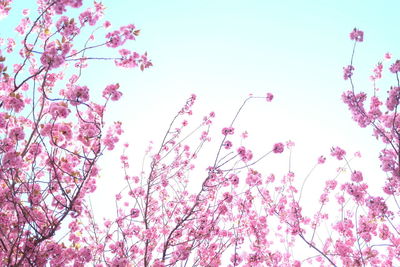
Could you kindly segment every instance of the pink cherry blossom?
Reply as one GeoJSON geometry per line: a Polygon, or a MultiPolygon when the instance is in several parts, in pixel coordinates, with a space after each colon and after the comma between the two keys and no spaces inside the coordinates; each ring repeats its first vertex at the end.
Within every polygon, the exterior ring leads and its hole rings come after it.
{"type": "Polygon", "coordinates": [[[224,127],[222,130],[222,134],[225,135],[233,135],[234,133],[234,128],[232,127],[224,127]]]}
{"type": "Polygon", "coordinates": [[[346,80],[352,77],[354,69],[355,68],[351,65],[347,65],[349,66],[343,68],[344,75],[343,73],[344,80],[346,80]]]}
{"type": "Polygon", "coordinates": [[[338,147],[332,147],[331,150],[331,156],[335,157],[339,160],[343,160],[344,156],[346,155],[346,151],[341,148],[337,146],[338,147]]]}
{"type": "Polygon", "coordinates": [[[276,153],[282,153],[284,150],[284,145],[281,143],[277,143],[275,144],[274,144],[273,148],[273,152],[276,153]]]}
{"type": "Polygon", "coordinates": [[[396,60],[396,62],[390,66],[389,70],[393,73],[396,73],[400,71],[400,60],[396,60]]]}
{"type": "Polygon", "coordinates": [[[350,38],[351,40],[355,40],[357,42],[363,42],[364,36],[364,32],[355,28],[354,28],[352,32],[350,34],[350,38]]]}
{"type": "Polygon", "coordinates": [[[354,182],[360,183],[359,182],[363,181],[363,176],[361,172],[359,171],[354,171],[351,175],[351,180],[354,182]]]}
{"type": "Polygon", "coordinates": [[[272,93],[267,93],[267,94],[266,98],[267,102],[271,102],[273,100],[274,96],[272,93]]]}
{"type": "Polygon", "coordinates": [[[320,156],[318,159],[318,164],[324,164],[326,160],[327,159],[323,156],[320,156]]]}

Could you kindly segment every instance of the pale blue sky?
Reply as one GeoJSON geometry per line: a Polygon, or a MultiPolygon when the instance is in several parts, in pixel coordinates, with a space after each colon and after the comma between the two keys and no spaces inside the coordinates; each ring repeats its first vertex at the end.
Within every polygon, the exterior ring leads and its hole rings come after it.
{"type": "MultiPolygon", "coordinates": [[[[365,31],[365,42],[358,47],[355,63],[357,74],[355,80],[359,87],[367,90],[372,88],[368,78],[376,62],[389,50],[395,57],[400,54],[397,12],[400,5],[397,1],[184,1],[110,1],[102,1],[108,7],[106,11],[117,19],[114,24],[133,22],[143,31],[133,47],[148,52],[154,63],[154,67],[144,72],[130,72],[129,77],[113,75],[124,87],[125,97],[117,109],[127,113],[126,119],[132,122],[133,132],[141,131],[148,123],[167,126],[167,122],[160,116],[169,114],[170,117],[184,99],[193,92],[199,96],[198,108],[205,111],[215,110],[218,115],[232,115],[244,97],[249,93],[262,95],[271,90],[276,96],[275,106],[276,110],[254,115],[259,124],[264,124],[271,135],[295,139],[299,131],[302,136],[310,135],[311,140],[323,139],[328,147],[346,138],[359,139],[357,126],[351,120],[346,106],[341,102],[340,95],[350,85],[342,80],[342,67],[349,63],[352,46],[347,34],[356,26],[365,31]],[[266,116],[273,120],[273,127],[262,120],[266,116]],[[279,128],[288,129],[281,133],[277,134],[279,128]]],[[[363,130],[362,135],[369,141],[369,130],[363,130]]]]}

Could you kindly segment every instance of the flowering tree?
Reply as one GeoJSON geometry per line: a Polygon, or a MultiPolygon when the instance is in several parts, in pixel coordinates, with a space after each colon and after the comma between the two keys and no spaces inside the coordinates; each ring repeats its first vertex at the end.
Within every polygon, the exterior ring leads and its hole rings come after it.
{"type": "MultiPolygon", "coordinates": [[[[387,178],[381,194],[372,193],[362,171],[353,169],[345,150],[336,146],[331,149],[331,156],[343,164],[333,178],[328,180],[318,194],[318,203],[310,209],[303,200],[308,178],[298,179],[291,167],[282,177],[260,171],[257,164],[264,159],[294,148],[294,142],[271,143],[271,150],[256,156],[246,144],[247,133],[238,133],[236,129],[245,105],[258,100],[273,101],[273,95],[269,93],[264,97],[251,96],[245,100],[230,123],[221,131],[214,154],[202,155],[204,145],[212,145],[210,131],[215,115],[212,111],[193,129],[188,122],[196,96],[192,95],[174,117],[158,148],[148,147],[143,171],[136,175],[130,173],[128,157],[123,153],[121,160],[127,186],[116,195],[117,215],[100,222],[94,217],[86,197],[95,191],[99,168],[96,163],[105,150],[112,150],[122,131],[120,122],[105,128],[104,116],[108,102],[118,100],[122,95],[117,84],[107,84],[98,98],[81,79],[90,62],[112,60],[119,67],[146,69],[152,65],[146,56],[123,48],[124,44],[135,39],[140,33],[132,24],[110,31],[110,21],[99,24],[105,8],[99,2],[85,10],[81,0],[38,0],[36,16],[23,9],[22,21],[15,29],[20,35],[19,39],[0,39],[0,258],[2,266],[83,266],[88,263],[98,266],[299,266],[315,262],[323,266],[392,266],[400,263],[399,208],[397,198],[400,192],[400,137],[397,110],[400,98],[399,59],[390,65],[389,71],[396,79],[384,102],[376,85],[382,77],[384,62],[378,63],[372,74],[373,88],[369,109],[364,106],[368,93],[357,91],[352,78],[355,70],[353,63],[356,45],[363,41],[363,32],[355,28],[350,35],[354,47],[350,63],[344,70],[344,79],[350,81],[350,89],[341,96],[360,127],[372,127],[374,135],[384,146],[379,157],[382,169],[387,178]],[[199,159],[208,163],[206,172],[197,171],[199,159]],[[70,9],[80,10],[75,17],[66,15],[70,9]],[[91,56],[92,51],[101,51],[102,56],[91,56]],[[117,56],[108,53],[119,47],[117,56]],[[300,246],[303,257],[294,253],[300,246]],[[344,169],[351,170],[347,177],[344,169]]],[[[11,8],[11,0],[0,0],[0,16],[7,16],[11,8]]],[[[320,156],[311,170],[325,163],[326,157],[320,156]]],[[[387,53],[384,60],[391,60],[387,53]]]]}
{"type": "MultiPolygon", "coordinates": [[[[147,152],[149,167],[136,176],[129,173],[129,161],[126,155],[121,156],[127,186],[116,197],[117,215],[115,219],[107,218],[103,225],[97,224],[90,212],[87,225],[81,225],[74,230],[85,235],[81,240],[97,245],[93,258],[96,263],[106,263],[113,266],[188,266],[299,266],[314,262],[323,266],[392,266],[399,263],[400,253],[397,196],[399,192],[399,141],[397,108],[400,96],[398,73],[400,69],[400,61],[396,61],[388,70],[396,77],[396,85],[391,87],[386,103],[386,112],[378,95],[376,85],[382,75],[383,63],[378,63],[371,78],[374,88],[369,111],[364,106],[367,94],[363,92],[357,93],[352,78],[354,70],[353,61],[356,45],[363,41],[363,32],[356,29],[349,36],[355,42],[350,65],[344,68],[344,79],[350,81],[351,90],[343,94],[343,100],[349,107],[355,120],[362,127],[372,126],[374,134],[385,146],[381,153],[382,170],[387,174],[386,184],[381,193],[374,195],[369,188],[362,171],[353,169],[345,150],[337,146],[332,148],[330,154],[335,159],[344,162],[332,179],[326,180],[318,195],[317,205],[311,210],[304,201],[303,190],[312,171],[327,161],[323,155],[319,157],[306,179],[296,179],[294,171],[289,168],[288,173],[279,179],[273,174],[266,175],[258,171],[256,163],[271,154],[282,153],[286,147],[290,151],[295,146],[293,142],[271,144],[271,151],[255,157],[250,149],[242,145],[248,133],[238,135],[234,127],[243,108],[249,101],[260,97],[251,96],[245,100],[230,124],[222,130],[216,153],[205,157],[209,165],[195,191],[191,185],[192,177],[199,181],[199,174],[194,172],[196,161],[203,146],[210,141],[209,130],[215,114],[211,111],[194,130],[188,130],[186,116],[193,114],[191,109],[196,97],[192,96],[172,121],[158,149],[150,147],[147,152]],[[294,250],[299,249],[304,256],[295,255],[294,250]],[[345,176],[345,170],[349,170],[351,175],[345,176]],[[192,137],[198,132],[198,139],[192,137]]],[[[273,100],[272,93],[262,99],[273,100]]],[[[354,157],[362,157],[358,151],[354,157]]],[[[387,53],[384,58],[391,59],[387,53]]]]}
{"type": "MultiPolygon", "coordinates": [[[[15,31],[21,36],[16,39],[11,38],[0,40],[0,138],[0,266],[35,266],[75,264],[79,266],[92,260],[91,245],[79,247],[74,242],[74,235],[66,230],[66,223],[85,216],[85,196],[96,189],[97,162],[104,150],[112,150],[121,132],[120,123],[116,123],[107,130],[103,119],[108,101],[117,101],[122,95],[117,84],[106,85],[101,95],[96,97],[96,92],[90,89],[81,78],[85,68],[93,61],[113,60],[116,66],[130,68],[139,66],[142,70],[152,65],[146,56],[123,48],[124,44],[135,39],[139,32],[132,24],[110,31],[110,21],[99,24],[104,8],[101,3],[94,2],[93,6],[83,10],[82,0],[37,0],[37,9],[30,16],[28,10],[23,10],[23,16],[15,31]],[[120,48],[116,55],[100,57],[90,57],[91,52],[103,47],[109,50],[120,48]],[[59,241],[61,235],[67,235],[72,245],[67,245],[59,241]],[[69,9],[79,10],[76,16],[66,16],[69,9]]],[[[11,8],[12,0],[0,0],[0,16],[7,16],[11,8]]],[[[101,53],[110,53],[103,49],[101,53]]]]}

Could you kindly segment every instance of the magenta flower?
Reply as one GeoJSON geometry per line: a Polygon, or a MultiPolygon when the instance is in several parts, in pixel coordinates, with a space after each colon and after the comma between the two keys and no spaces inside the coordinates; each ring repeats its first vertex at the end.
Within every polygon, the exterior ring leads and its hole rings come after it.
{"type": "Polygon", "coordinates": [[[363,31],[359,30],[356,28],[354,28],[352,32],[350,34],[350,38],[351,40],[355,40],[357,42],[361,42],[363,41],[363,37],[364,33],[363,31]]]}
{"type": "Polygon", "coordinates": [[[133,218],[137,218],[139,216],[140,212],[138,209],[134,208],[132,209],[131,210],[131,217],[133,218]]]}
{"type": "Polygon", "coordinates": [[[400,60],[395,60],[397,61],[393,64],[391,66],[389,69],[392,73],[396,73],[400,71],[400,60]]]}
{"type": "Polygon", "coordinates": [[[326,159],[324,156],[320,156],[318,159],[318,164],[322,164],[325,163],[326,159]]]}
{"type": "Polygon", "coordinates": [[[230,149],[232,146],[232,142],[228,140],[226,141],[225,142],[223,145],[225,149],[230,149]]]}
{"type": "Polygon", "coordinates": [[[227,135],[233,135],[234,133],[234,128],[232,127],[224,127],[222,130],[222,134],[226,136],[227,135]]]}
{"type": "Polygon", "coordinates": [[[271,102],[273,99],[274,95],[271,93],[267,93],[266,100],[267,102],[271,102]]]}
{"type": "Polygon", "coordinates": [[[344,157],[346,153],[344,150],[339,147],[334,148],[333,146],[331,149],[331,156],[333,156],[337,158],[338,160],[342,160],[344,157]]]}
{"type": "Polygon", "coordinates": [[[355,68],[351,65],[346,66],[348,67],[343,67],[344,75],[343,74],[344,80],[350,79],[348,78],[352,77],[354,69],[355,68]]]}
{"type": "Polygon", "coordinates": [[[284,151],[284,147],[283,143],[277,143],[275,144],[274,144],[273,148],[273,152],[276,153],[282,153],[284,151]]]}
{"type": "Polygon", "coordinates": [[[351,180],[355,182],[359,182],[363,181],[363,176],[361,172],[359,171],[354,171],[351,176],[351,180]]]}

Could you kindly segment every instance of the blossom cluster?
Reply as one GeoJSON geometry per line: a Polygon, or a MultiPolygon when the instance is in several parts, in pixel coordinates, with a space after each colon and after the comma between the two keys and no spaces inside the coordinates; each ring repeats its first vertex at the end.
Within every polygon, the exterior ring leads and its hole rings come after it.
{"type": "MultiPolygon", "coordinates": [[[[121,123],[116,123],[109,128],[104,120],[104,113],[109,99],[116,102],[122,95],[117,84],[109,84],[103,92],[103,101],[91,87],[82,80],[82,68],[88,66],[90,61],[95,60],[109,59],[118,61],[127,60],[123,67],[139,67],[143,70],[151,66],[151,62],[146,55],[139,55],[137,59],[124,58],[116,51],[117,56],[112,56],[114,38],[106,37],[105,41],[95,41],[95,34],[105,28],[98,23],[103,17],[105,7],[100,3],[96,2],[86,10],[82,10],[83,0],[61,0],[59,1],[37,1],[37,11],[24,9],[19,24],[15,26],[16,38],[0,39],[0,233],[0,266],[82,266],[96,261],[96,253],[105,249],[95,244],[88,244],[82,234],[87,226],[83,224],[90,212],[87,205],[87,195],[95,191],[100,168],[97,163],[104,150],[113,150],[122,132],[121,123]],[[110,48],[102,51],[103,57],[86,57],[86,51],[96,51],[99,47],[110,48]],[[87,29],[94,26],[100,27],[87,37],[87,29]],[[60,242],[59,230],[67,233],[60,242]]],[[[119,37],[123,38],[121,45],[133,40],[133,35],[139,35],[132,24],[120,28],[119,37]]],[[[12,0],[0,0],[0,17],[7,16],[12,6],[12,0]]],[[[138,209],[130,209],[133,217],[138,215],[138,209]]],[[[130,56],[135,53],[129,50],[130,56]]]]}

